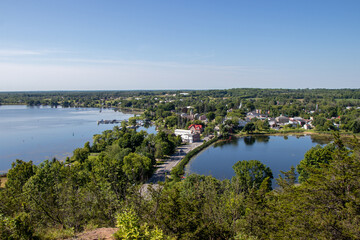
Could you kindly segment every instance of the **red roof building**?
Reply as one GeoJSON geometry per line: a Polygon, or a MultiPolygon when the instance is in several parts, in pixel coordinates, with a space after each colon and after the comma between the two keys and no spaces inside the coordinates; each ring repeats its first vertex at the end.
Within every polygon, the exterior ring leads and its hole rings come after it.
{"type": "Polygon", "coordinates": [[[191,132],[191,133],[195,134],[193,133],[200,133],[198,134],[202,133],[203,129],[202,125],[198,124],[191,124],[188,128],[191,132]]]}

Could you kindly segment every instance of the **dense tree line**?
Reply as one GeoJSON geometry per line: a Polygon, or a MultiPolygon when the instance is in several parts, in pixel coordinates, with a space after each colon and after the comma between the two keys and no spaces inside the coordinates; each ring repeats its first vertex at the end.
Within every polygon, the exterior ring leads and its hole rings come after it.
{"type": "Polygon", "coordinates": [[[38,165],[20,160],[16,160],[7,174],[8,179],[5,189],[0,190],[0,239],[30,239],[35,236],[41,236],[45,238],[47,229],[59,227],[77,232],[83,230],[87,224],[95,224],[101,226],[113,226],[115,222],[115,216],[120,210],[123,202],[133,187],[144,182],[152,174],[155,163],[155,158],[160,158],[173,153],[179,141],[177,137],[160,132],[156,135],[148,134],[144,131],[137,132],[124,126],[115,128],[94,136],[94,142],[91,147],[87,142],[83,148],[76,149],[72,157],[63,162],[54,159],[45,161],[38,165]]]}
{"type": "MultiPolygon", "coordinates": [[[[316,156],[313,151],[318,151],[319,147],[309,153],[304,159],[313,158],[313,164],[306,164],[307,177],[303,178],[300,185],[296,183],[295,167],[284,173],[276,180],[279,187],[272,191],[269,181],[272,177],[271,171],[258,161],[240,161],[234,165],[235,177],[230,180],[221,181],[209,176],[192,175],[179,182],[171,182],[156,190],[151,193],[151,200],[144,200],[135,202],[127,201],[127,207],[136,218],[139,226],[146,226],[157,231],[159,239],[360,239],[360,233],[360,204],[359,182],[360,172],[359,143],[355,141],[353,150],[347,149],[337,137],[334,143],[324,150],[332,149],[330,154],[316,156]]],[[[126,229],[123,224],[119,224],[125,233],[129,233],[132,229],[126,229]]]]}
{"type": "Polygon", "coordinates": [[[9,172],[6,187],[0,191],[0,239],[51,239],[50,229],[61,231],[80,231],[90,224],[98,226],[118,226],[119,230],[115,236],[119,239],[356,239],[360,238],[360,198],[359,194],[360,165],[359,144],[356,137],[350,148],[346,147],[336,134],[334,142],[324,147],[316,147],[310,150],[298,167],[301,178],[301,184],[296,184],[296,175],[294,167],[277,178],[277,186],[273,191],[271,187],[272,171],[261,162],[254,160],[237,162],[233,167],[236,175],[230,180],[218,180],[210,176],[192,175],[181,181],[168,181],[156,188],[150,188],[144,196],[139,189],[151,170],[152,166],[151,156],[144,153],[153,153],[157,141],[169,141],[169,135],[150,136],[142,132],[118,128],[102,134],[102,138],[110,143],[106,146],[86,144],[83,149],[86,154],[75,155],[65,163],[56,160],[46,161],[37,166],[30,162],[16,161],[9,172]],[[129,137],[138,143],[127,142],[126,134],[143,136],[143,140],[137,142],[136,137],[129,137]]]}

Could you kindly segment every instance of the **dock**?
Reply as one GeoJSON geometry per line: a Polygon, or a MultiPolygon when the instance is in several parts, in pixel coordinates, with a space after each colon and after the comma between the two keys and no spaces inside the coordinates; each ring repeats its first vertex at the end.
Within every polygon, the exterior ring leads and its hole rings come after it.
{"type": "Polygon", "coordinates": [[[98,126],[100,124],[116,124],[121,123],[122,120],[115,120],[117,119],[109,120],[105,120],[101,119],[103,120],[97,121],[98,126]]]}

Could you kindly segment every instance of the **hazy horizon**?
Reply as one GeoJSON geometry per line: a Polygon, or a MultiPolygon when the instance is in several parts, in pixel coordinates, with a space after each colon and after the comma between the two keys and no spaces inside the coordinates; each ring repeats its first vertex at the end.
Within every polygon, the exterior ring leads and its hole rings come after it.
{"type": "Polygon", "coordinates": [[[305,89],[314,90],[320,89],[333,90],[345,90],[347,89],[352,90],[356,90],[360,88],[256,88],[246,87],[242,88],[240,87],[238,88],[220,88],[214,89],[216,88],[208,89],[94,89],[84,90],[80,89],[76,90],[45,90],[22,90],[0,91],[0,93],[6,93],[27,92],[98,92],[105,91],[103,92],[110,91],[140,91],[138,92],[145,91],[203,91],[220,90],[241,89],[267,89],[272,90],[270,89],[297,90],[307,90],[305,89]]]}

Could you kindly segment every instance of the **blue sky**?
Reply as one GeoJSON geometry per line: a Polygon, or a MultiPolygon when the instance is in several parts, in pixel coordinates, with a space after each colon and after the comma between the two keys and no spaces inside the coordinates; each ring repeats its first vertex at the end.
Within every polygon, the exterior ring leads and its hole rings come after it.
{"type": "Polygon", "coordinates": [[[185,0],[181,1],[157,0],[106,1],[96,0],[29,1],[3,0],[0,5],[0,91],[33,90],[79,90],[128,89],[216,89],[244,87],[279,88],[360,88],[360,1],[304,0],[259,0],[237,1],[185,0]]]}

